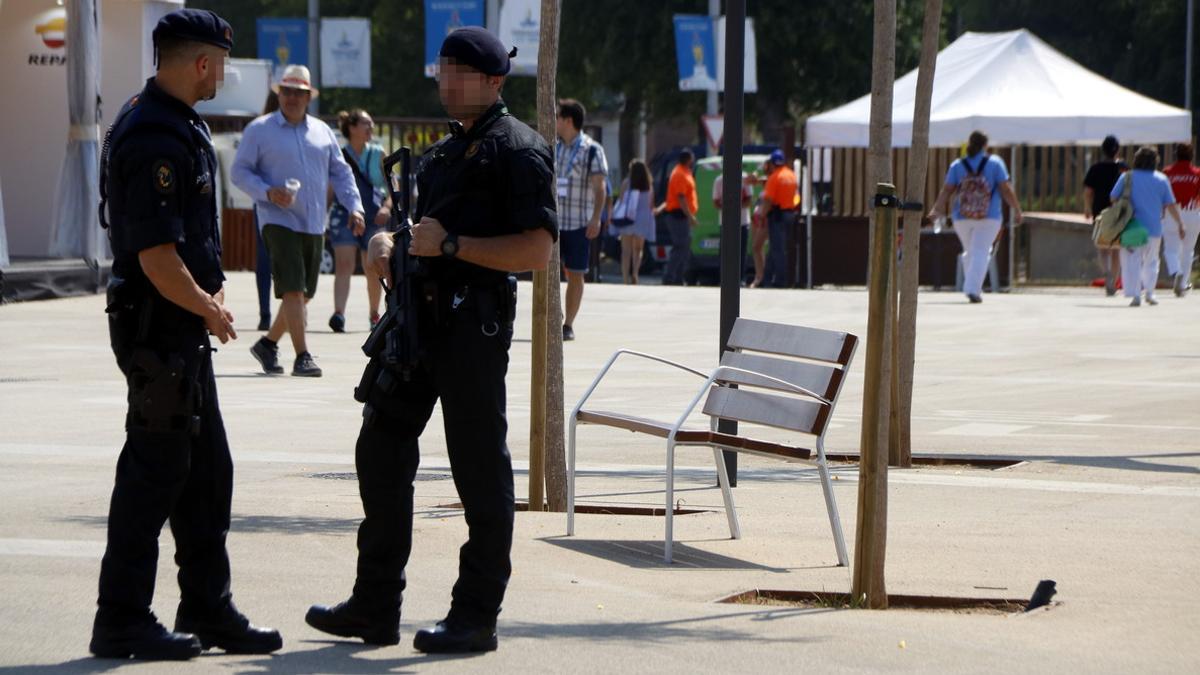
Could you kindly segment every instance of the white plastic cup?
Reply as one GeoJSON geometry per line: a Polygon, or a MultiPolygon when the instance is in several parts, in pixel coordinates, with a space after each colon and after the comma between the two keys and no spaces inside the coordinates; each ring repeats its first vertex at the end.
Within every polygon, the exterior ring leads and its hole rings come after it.
{"type": "Polygon", "coordinates": [[[290,178],[285,181],[285,188],[289,193],[290,196],[295,197],[301,187],[301,181],[295,178],[290,178]]]}

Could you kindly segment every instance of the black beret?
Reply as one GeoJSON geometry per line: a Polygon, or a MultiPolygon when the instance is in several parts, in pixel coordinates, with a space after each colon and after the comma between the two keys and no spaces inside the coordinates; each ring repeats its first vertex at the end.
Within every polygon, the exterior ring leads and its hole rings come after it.
{"type": "Polygon", "coordinates": [[[515,57],[517,53],[515,46],[511,51],[506,50],[494,34],[479,26],[467,26],[452,31],[445,39],[440,49],[439,56],[451,58],[491,76],[500,76],[507,75],[511,68],[510,58],[515,57]]]}
{"type": "Polygon", "coordinates": [[[152,34],[153,43],[157,46],[161,38],[168,37],[206,43],[228,50],[233,48],[232,30],[229,23],[210,10],[182,9],[167,14],[159,20],[152,34]]]}

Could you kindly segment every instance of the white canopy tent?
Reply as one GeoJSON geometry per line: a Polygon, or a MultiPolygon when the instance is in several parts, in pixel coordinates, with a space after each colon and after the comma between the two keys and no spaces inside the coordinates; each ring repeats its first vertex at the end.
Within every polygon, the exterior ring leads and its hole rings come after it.
{"type": "MultiPolygon", "coordinates": [[[[987,134],[992,145],[1058,145],[1076,143],[1098,143],[1108,134],[1116,135],[1123,144],[1187,141],[1191,135],[1191,114],[1186,110],[1164,104],[1113,83],[1059,53],[1027,30],[996,33],[966,33],[939,53],[933,89],[929,142],[931,147],[954,147],[964,143],[971,132],[978,129],[987,134]]],[[[870,93],[859,99],[807,120],[805,144],[811,147],[868,147],[870,93]]],[[[917,73],[915,69],[894,83],[893,147],[910,147],[917,73]]]]}

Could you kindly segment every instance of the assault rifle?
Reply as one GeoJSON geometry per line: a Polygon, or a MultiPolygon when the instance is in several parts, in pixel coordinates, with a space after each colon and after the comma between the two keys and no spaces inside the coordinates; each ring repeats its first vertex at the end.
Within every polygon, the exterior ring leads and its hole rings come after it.
{"type": "Polygon", "coordinates": [[[393,250],[390,258],[391,284],[384,284],[386,299],[386,311],[362,347],[363,352],[375,363],[399,373],[404,380],[408,380],[418,362],[418,325],[415,281],[416,263],[408,253],[412,237],[411,200],[411,148],[402,147],[384,159],[383,168],[392,202],[391,211],[396,228],[393,232],[393,250]],[[396,176],[393,169],[400,164],[400,176],[396,176]]]}

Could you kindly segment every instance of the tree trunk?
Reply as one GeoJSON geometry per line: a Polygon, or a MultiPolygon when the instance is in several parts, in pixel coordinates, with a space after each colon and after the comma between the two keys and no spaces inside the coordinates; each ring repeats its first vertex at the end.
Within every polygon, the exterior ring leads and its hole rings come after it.
{"type": "MultiPolygon", "coordinates": [[[[537,511],[546,508],[542,499],[544,485],[549,511],[566,511],[566,470],[565,457],[562,352],[562,314],[560,294],[560,265],[559,248],[555,245],[546,271],[534,273],[534,304],[530,441],[530,472],[529,479],[530,509],[537,511]]],[[[556,141],[555,122],[557,114],[556,82],[561,0],[542,0],[537,78],[538,92],[538,129],[552,146],[556,141]]]]}
{"type": "MultiPolygon", "coordinates": [[[[870,296],[862,421],[858,517],[852,591],[854,600],[879,609],[888,607],[884,577],[887,507],[887,453],[890,391],[891,331],[894,316],[891,290],[894,264],[895,208],[874,208],[872,226],[870,296]]],[[[870,184],[879,194],[893,194],[891,159],[893,92],[895,70],[896,0],[875,0],[869,164],[870,184]]]]}
{"type": "MultiPolygon", "coordinates": [[[[916,321],[919,279],[920,231],[923,218],[931,205],[924,205],[920,212],[904,211],[901,260],[899,271],[899,303],[897,311],[897,360],[895,364],[892,407],[893,431],[889,459],[892,466],[909,467],[912,463],[911,423],[915,360],[916,321]]],[[[932,93],[939,42],[942,0],[926,0],[921,53],[917,82],[908,170],[908,182],[904,201],[913,203],[923,201],[928,167],[929,129],[932,93]]]]}

